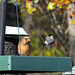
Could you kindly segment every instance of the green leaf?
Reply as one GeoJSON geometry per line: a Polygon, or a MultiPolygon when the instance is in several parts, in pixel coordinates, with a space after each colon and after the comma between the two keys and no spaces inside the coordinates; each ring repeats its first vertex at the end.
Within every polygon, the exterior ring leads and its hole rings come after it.
{"type": "Polygon", "coordinates": [[[38,0],[34,0],[34,3],[38,3],[40,1],[38,0]]]}
{"type": "Polygon", "coordinates": [[[25,8],[22,8],[21,13],[26,10],[25,9],[25,8]]]}
{"type": "Polygon", "coordinates": [[[56,3],[53,7],[54,10],[56,6],[56,3]]]}
{"type": "Polygon", "coordinates": [[[60,49],[56,48],[56,53],[61,56],[64,56],[64,54],[60,49]]]}
{"type": "Polygon", "coordinates": [[[50,2],[47,7],[48,12],[49,10],[49,8],[50,2]]]}
{"type": "Polygon", "coordinates": [[[51,10],[55,9],[56,5],[56,3],[54,6],[52,2],[50,2],[47,7],[48,12],[50,10],[51,10]]]}

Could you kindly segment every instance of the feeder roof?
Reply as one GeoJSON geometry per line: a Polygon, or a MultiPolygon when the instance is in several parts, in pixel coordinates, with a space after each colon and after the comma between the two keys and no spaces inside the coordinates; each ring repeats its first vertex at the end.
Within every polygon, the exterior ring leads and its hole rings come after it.
{"type": "Polygon", "coordinates": [[[29,36],[29,34],[27,34],[25,30],[21,27],[19,27],[19,34],[18,31],[18,27],[8,26],[6,26],[5,33],[5,35],[13,35],[11,36],[15,35],[19,36],[17,35],[25,36],[29,36]]]}

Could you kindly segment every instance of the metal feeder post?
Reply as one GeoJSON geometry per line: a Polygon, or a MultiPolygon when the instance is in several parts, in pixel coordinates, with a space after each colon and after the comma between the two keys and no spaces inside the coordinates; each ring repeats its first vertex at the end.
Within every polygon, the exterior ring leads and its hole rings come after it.
{"type": "Polygon", "coordinates": [[[0,26],[0,55],[4,55],[4,43],[5,31],[6,19],[6,12],[7,4],[7,0],[1,0],[1,12],[0,21],[1,19],[0,26]]]}

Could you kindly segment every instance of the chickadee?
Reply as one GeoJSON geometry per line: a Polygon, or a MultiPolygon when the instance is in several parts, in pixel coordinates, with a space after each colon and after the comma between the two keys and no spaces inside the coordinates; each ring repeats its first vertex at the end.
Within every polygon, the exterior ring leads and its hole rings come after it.
{"type": "Polygon", "coordinates": [[[52,43],[53,45],[54,41],[54,37],[52,35],[48,35],[45,39],[44,43],[45,43],[47,48],[49,48],[52,43]]]}

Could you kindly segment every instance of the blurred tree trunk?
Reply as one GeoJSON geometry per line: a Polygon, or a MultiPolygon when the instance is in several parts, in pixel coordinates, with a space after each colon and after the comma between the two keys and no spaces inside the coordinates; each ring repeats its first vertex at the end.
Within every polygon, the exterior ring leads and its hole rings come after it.
{"type": "MultiPolygon", "coordinates": [[[[31,32],[31,27],[32,27],[30,22],[28,21],[30,20],[32,22],[32,15],[27,15],[29,19],[29,20],[28,20],[26,16],[24,15],[25,16],[21,16],[21,18],[23,22],[23,24],[21,25],[27,33],[28,34],[32,33],[31,32]]],[[[21,36],[21,40],[22,40],[24,36],[21,36]]]]}
{"type": "Polygon", "coordinates": [[[69,53],[72,58],[73,64],[75,67],[75,25],[74,20],[75,22],[75,16],[71,14],[74,12],[75,12],[75,4],[73,3],[71,4],[69,4],[69,6],[71,9],[67,11],[68,13],[67,12],[68,25],[69,35],[69,39],[70,49],[69,53]]]}
{"type": "Polygon", "coordinates": [[[26,15],[28,16],[29,20],[28,20],[26,16],[26,18],[23,18],[24,23],[23,23],[22,27],[26,30],[27,33],[30,33],[31,23],[29,21],[30,20],[32,23],[32,15],[26,15]]]}

